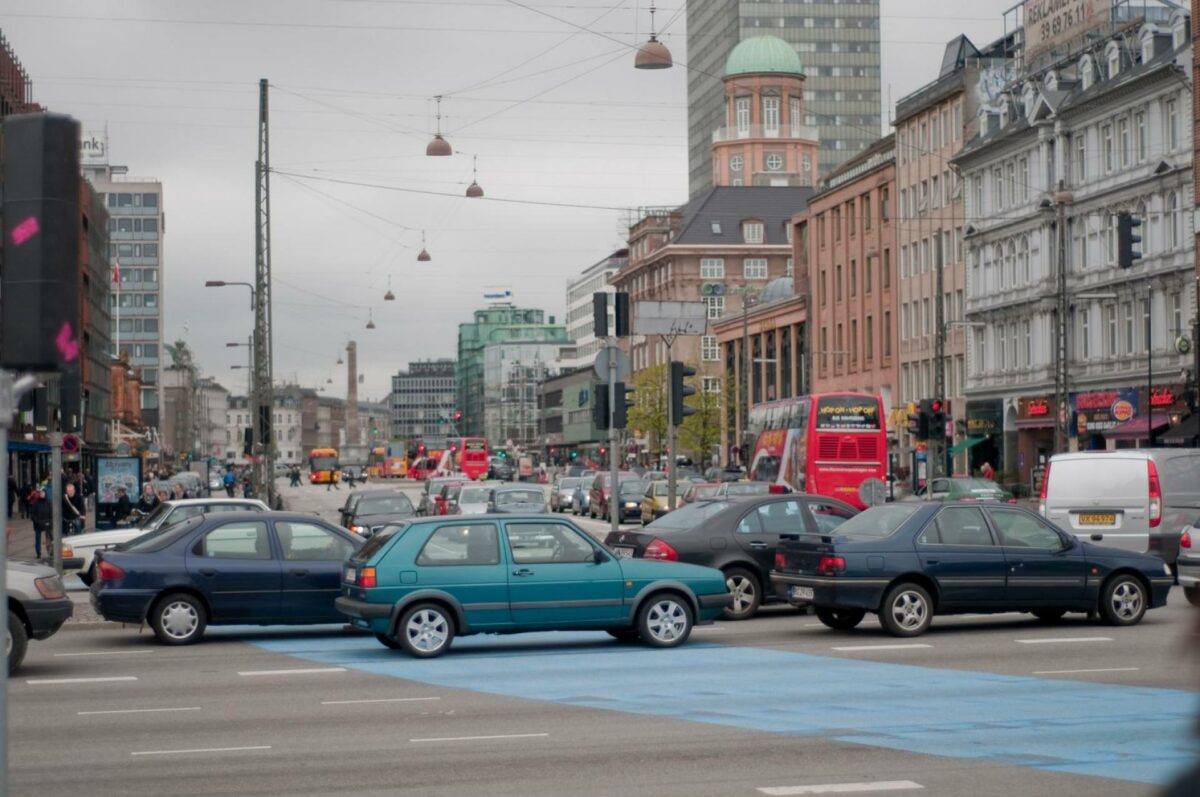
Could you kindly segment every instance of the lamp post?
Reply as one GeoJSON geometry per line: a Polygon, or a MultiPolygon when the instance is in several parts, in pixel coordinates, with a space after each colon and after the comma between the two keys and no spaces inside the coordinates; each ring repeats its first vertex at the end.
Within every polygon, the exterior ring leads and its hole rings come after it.
{"type": "MultiPolygon", "coordinates": [[[[261,338],[262,331],[256,320],[254,333],[249,339],[251,354],[249,362],[249,404],[251,408],[252,436],[253,441],[263,441],[264,436],[259,401],[260,389],[266,390],[268,386],[260,385],[257,377],[261,364],[256,362],[253,355],[257,352],[265,350],[265,342],[261,338]]],[[[205,288],[220,288],[234,286],[246,287],[250,294],[250,310],[257,315],[257,293],[254,285],[247,282],[216,280],[206,280],[205,288]]],[[[266,496],[269,502],[270,472],[257,463],[252,470],[255,494],[261,496],[266,496]]],[[[271,440],[263,442],[263,462],[267,462],[271,440]]],[[[239,346],[244,344],[229,343],[227,347],[239,346]]]]}
{"type": "Polygon", "coordinates": [[[740,457],[743,465],[747,467],[747,474],[749,464],[747,439],[749,434],[749,424],[748,420],[750,391],[749,386],[749,359],[748,313],[750,308],[756,305],[759,293],[758,289],[752,286],[741,286],[731,291],[742,298],[742,341],[740,363],[741,378],[740,403],[741,407],[740,418],[741,431],[739,442],[740,457]]]}
{"type": "MultiPolygon", "coordinates": [[[[1056,401],[1058,415],[1055,425],[1055,440],[1054,453],[1060,453],[1065,451],[1070,434],[1067,425],[1068,418],[1066,410],[1066,404],[1068,400],[1070,371],[1069,319],[1064,318],[1058,326],[1059,332],[1063,337],[1059,344],[1058,349],[1064,360],[1057,370],[1060,376],[1056,383],[1057,390],[1056,401]]],[[[1118,298],[1116,292],[1080,292],[1073,294],[1065,294],[1063,306],[1072,308],[1077,301],[1114,301],[1118,298]]]]}
{"type": "MultiPolygon", "coordinates": [[[[948,330],[955,327],[982,328],[987,325],[983,322],[960,320],[945,320],[938,328],[937,350],[940,354],[936,357],[935,364],[936,373],[935,380],[937,388],[935,398],[941,401],[943,409],[947,403],[946,392],[952,392],[946,387],[945,372],[946,359],[944,355],[948,330]]],[[[936,454],[930,457],[930,463],[937,463],[936,469],[931,467],[930,477],[949,476],[953,469],[949,462],[949,449],[943,453],[942,448],[945,444],[946,436],[943,429],[941,434],[933,438],[938,441],[936,454]]],[[[941,274],[941,267],[939,266],[939,277],[941,274]]],[[[941,306],[941,299],[937,305],[941,306]]]]}

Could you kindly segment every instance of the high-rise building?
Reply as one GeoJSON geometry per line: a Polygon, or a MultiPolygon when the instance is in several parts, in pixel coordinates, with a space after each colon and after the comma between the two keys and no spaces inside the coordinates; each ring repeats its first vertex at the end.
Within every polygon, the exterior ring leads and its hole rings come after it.
{"type": "Polygon", "coordinates": [[[455,381],[456,361],[449,358],[410,362],[408,368],[392,377],[392,391],[389,398],[391,413],[390,439],[410,441],[416,438],[443,438],[452,435],[455,409],[455,381]]]}
{"type": "MultiPolygon", "coordinates": [[[[598,292],[612,293],[615,289],[608,283],[610,278],[628,262],[628,249],[621,248],[589,267],[577,277],[568,283],[566,294],[566,318],[568,337],[575,342],[574,348],[564,351],[564,359],[558,363],[558,369],[564,371],[591,366],[604,343],[594,336],[593,295],[598,292]]],[[[609,326],[613,324],[613,309],[610,301],[608,312],[609,326]]]]}
{"type": "Polygon", "coordinates": [[[163,235],[165,227],[161,182],[153,178],[130,177],[126,166],[109,165],[107,135],[85,133],[81,151],[81,167],[96,191],[103,194],[108,213],[109,256],[112,266],[119,269],[119,283],[113,283],[110,300],[112,355],[128,354],[130,366],[141,370],[143,381],[141,401],[143,419],[147,426],[158,427],[162,392],[160,372],[163,337],[163,235]]]}
{"type": "Polygon", "coordinates": [[[714,130],[736,126],[736,120],[727,118],[722,76],[727,57],[740,41],[768,33],[791,44],[805,67],[807,106],[801,124],[818,129],[821,146],[819,163],[822,174],[863,150],[879,137],[881,128],[879,0],[810,0],[777,4],[742,0],[687,0],[687,33],[689,116],[689,193],[695,195],[713,184],[712,146],[714,130]]]}

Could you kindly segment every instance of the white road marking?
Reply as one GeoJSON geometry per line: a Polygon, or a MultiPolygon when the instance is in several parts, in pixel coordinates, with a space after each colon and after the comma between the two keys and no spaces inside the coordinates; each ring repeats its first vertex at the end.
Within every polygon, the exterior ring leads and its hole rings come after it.
{"type": "Polygon", "coordinates": [[[67,678],[27,679],[26,684],[63,684],[86,683],[114,682],[123,681],[136,681],[139,679],[135,676],[114,676],[110,677],[91,677],[67,678]]]}
{"type": "Polygon", "coordinates": [[[1037,675],[1098,673],[1139,671],[1138,667],[1126,667],[1124,668],[1079,669],[1064,670],[1036,671],[1031,674],[1037,675]]]}
{"type": "Polygon", "coordinates": [[[1023,644],[1040,644],[1063,643],[1081,643],[1102,642],[1115,641],[1110,637],[1070,637],[1066,638],[1050,638],[1020,639],[1014,640],[1018,643],[1023,644]]]}
{"type": "Polygon", "coordinates": [[[173,707],[169,708],[149,708],[139,709],[105,710],[80,711],[76,714],[80,716],[95,715],[106,715],[125,714],[148,713],[170,712],[187,711],[196,711],[201,710],[201,707],[173,707]]]}
{"type": "Polygon", "coordinates": [[[488,735],[454,737],[442,737],[420,738],[409,739],[410,743],[452,742],[463,741],[495,740],[504,739],[537,738],[548,737],[550,733],[530,733],[526,734],[488,735]]]}
{"type": "Polygon", "coordinates": [[[704,632],[723,632],[727,630],[725,627],[717,626],[702,626],[693,628],[693,633],[704,632]]]}
{"type": "Polygon", "coordinates": [[[859,651],[890,650],[931,648],[933,645],[922,643],[913,643],[909,644],[888,644],[832,647],[833,650],[846,652],[859,651]]]}
{"type": "Polygon", "coordinates": [[[244,676],[262,676],[323,673],[346,672],[346,668],[340,667],[332,667],[330,668],[311,668],[289,669],[260,670],[256,671],[239,671],[237,675],[244,676]]]}
{"type": "Polygon", "coordinates": [[[272,746],[246,746],[242,747],[206,748],[167,750],[143,751],[139,751],[131,752],[131,756],[172,755],[175,754],[191,754],[225,752],[260,750],[269,750],[272,746]]]}
{"type": "Polygon", "coordinates": [[[121,655],[150,654],[156,651],[148,649],[135,649],[133,650],[99,651],[87,652],[59,653],[52,654],[55,657],[71,657],[94,656],[121,655]]]}
{"type": "Polygon", "coordinates": [[[907,781],[889,781],[825,784],[804,786],[784,787],[766,787],[756,789],[761,793],[775,797],[785,797],[789,795],[797,795],[874,792],[909,790],[917,790],[925,788],[920,784],[907,781]]]}
{"type": "Polygon", "coordinates": [[[341,700],[321,701],[321,705],[343,705],[358,704],[381,703],[407,702],[430,701],[435,701],[440,700],[440,697],[433,697],[390,698],[374,699],[341,700]]]}

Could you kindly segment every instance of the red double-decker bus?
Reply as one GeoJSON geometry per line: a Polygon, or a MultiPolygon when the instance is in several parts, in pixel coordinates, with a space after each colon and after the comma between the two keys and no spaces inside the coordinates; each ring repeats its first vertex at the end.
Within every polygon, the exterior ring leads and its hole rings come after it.
{"type": "Polygon", "coordinates": [[[852,393],[829,393],[791,398],[754,405],[749,412],[749,426],[756,439],[749,470],[752,479],[790,486],[794,490],[837,498],[860,508],[866,508],[859,496],[859,488],[867,478],[887,479],[887,437],[881,397],[876,394],[852,393]]]}
{"type": "Polygon", "coordinates": [[[472,480],[486,479],[489,468],[488,446],[485,438],[457,438],[451,441],[453,467],[455,471],[462,473],[472,480]]]}

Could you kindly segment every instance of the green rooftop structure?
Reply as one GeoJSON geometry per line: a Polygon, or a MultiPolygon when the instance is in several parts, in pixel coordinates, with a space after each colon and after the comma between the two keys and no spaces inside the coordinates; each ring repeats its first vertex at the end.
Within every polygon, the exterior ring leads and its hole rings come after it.
{"type": "Polygon", "coordinates": [[[745,38],[731,50],[726,60],[725,77],[745,74],[768,73],[803,74],[803,65],[793,46],[777,36],[765,35],[745,38]]]}

